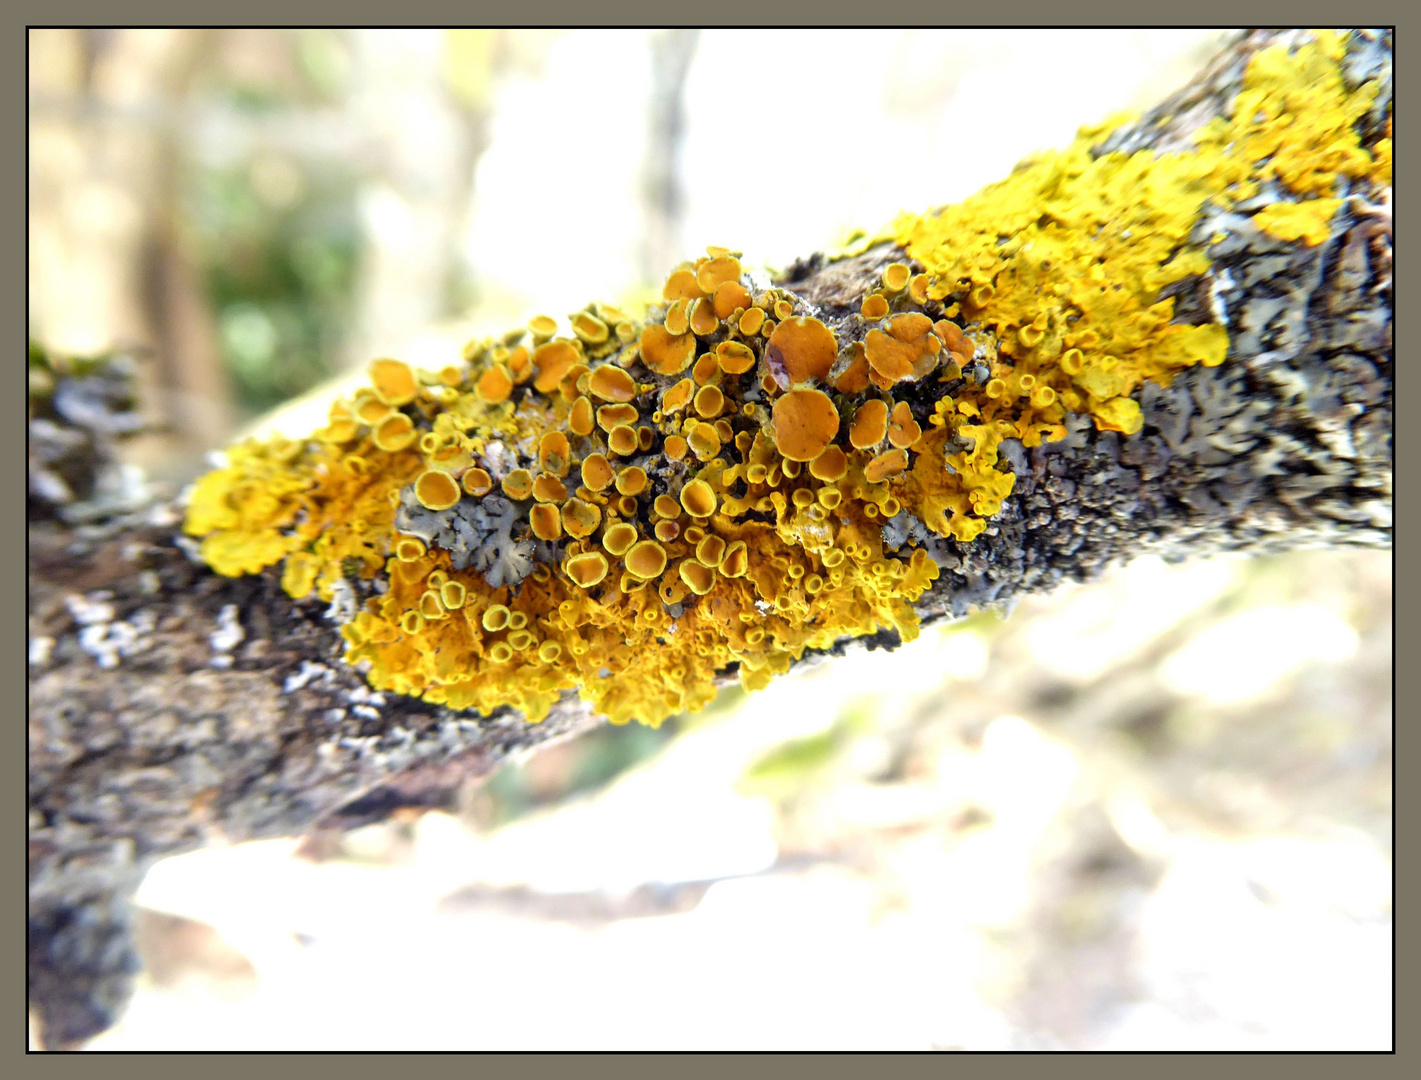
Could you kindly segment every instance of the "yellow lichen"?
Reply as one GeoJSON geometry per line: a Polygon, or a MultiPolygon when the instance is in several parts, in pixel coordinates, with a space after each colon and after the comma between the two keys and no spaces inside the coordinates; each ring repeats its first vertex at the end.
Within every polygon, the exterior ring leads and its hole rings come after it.
{"type": "Polygon", "coordinates": [[[1338,198],[1318,198],[1297,202],[1280,202],[1264,207],[1253,215],[1253,223],[1266,234],[1287,241],[1301,240],[1309,246],[1315,246],[1326,240],[1329,234],[1329,222],[1343,202],[1338,198]]]}
{"type": "MultiPolygon", "coordinates": [[[[1005,437],[1019,438],[1028,447],[1063,436],[1066,411],[1087,411],[1100,429],[1134,433],[1143,421],[1135,396],[1144,380],[1166,383],[1187,366],[1221,364],[1228,349],[1223,328],[1174,323],[1174,300],[1160,296],[1167,286],[1208,269],[1208,255],[1188,240],[1208,201],[1223,207],[1256,194],[1269,179],[1283,184],[1286,197],[1253,215],[1258,228],[1281,239],[1319,244],[1338,205],[1338,180],[1381,175],[1388,148],[1362,146],[1355,124],[1376,98],[1374,84],[1349,92],[1341,75],[1335,35],[1321,31],[1295,49],[1276,44],[1252,56],[1230,114],[1201,128],[1188,151],[1093,154],[1107,128],[1086,129],[1071,147],[1024,162],[1009,178],[956,205],[928,215],[903,217],[894,225],[895,238],[927,269],[929,296],[956,304],[974,335],[985,334],[999,343],[985,387],[934,419],[946,441],[979,432],[978,447],[961,458],[978,473],[938,474],[914,469],[930,520],[965,542],[980,532],[981,510],[999,505],[998,491],[1010,491],[1011,477],[995,466],[995,446],[1005,437]]],[[[880,380],[899,379],[908,368],[902,336],[871,331],[866,342],[869,361],[880,380]]],[[[957,326],[941,319],[933,328],[959,374],[975,349],[957,326]]]]}
{"type": "Polygon", "coordinates": [[[569,690],[615,721],[652,723],[707,704],[728,667],[754,690],[809,651],[889,627],[910,640],[918,627],[912,607],[939,574],[924,547],[888,548],[884,521],[907,513],[933,534],[970,544],[1013,493],[1015,477],[998,455],[1008,438],[1032,446],[1064,436],[1067,412],[1087,412],[1103,430],[1139,431],[1141,383],[1224,360],[1229,342],[1222,327],[1175,324],[1165,288],[1209,266],[1189,240],[1207,201],[1226,208],[1275,182],[1284,198],[1254,214],[1256,226],[1277,238],[1317,244],[1343,195],[1337,180],[1390,177],[1390,140],[1362,147],[1354,124],[1374,99],[1373,89],[1348,92],[1338,70],[1335,39],[1323,33],[1299,48],[1263,50],[1250,61],[1232,115],[1204,128],[1189,151],[1092,154],[1104,130],[1086,132],[1072,148],[1037,158],[961,205],[898,221],[894,232],[915,265],[897,263],[834,325],[843,342],[787,288],[750,295],[736,253],[718,248],[672,272],[646,321],[599,303],[571,316],[571,338],[545,315],[529,321],[530,346],[513,336],[469,344],[460,363],[426,374],[389,359],[371,365],[370,386],[331,407],[328,423],[306,441],[243,442],[191,489],[185,526],[214,570],[229,577],[278,567],[287,593],[329,603],[345,581],[379,582],[341,631],[349,663],[363,665],[372,686],[460,709],[516,708],[535,721],[569,690]]]}

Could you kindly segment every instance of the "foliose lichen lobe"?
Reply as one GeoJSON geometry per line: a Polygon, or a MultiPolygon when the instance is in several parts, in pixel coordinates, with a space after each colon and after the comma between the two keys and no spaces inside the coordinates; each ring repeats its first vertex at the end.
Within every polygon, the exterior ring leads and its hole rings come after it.
{"type": "Polygon", "coordinates": [[[643,320],[601,303],[569,316],[569,334],[544,315],[501,339],[471,342],[461,362],[433,372],[376,360],[368,388],[333,406],[327,425],[307,439],[240,444],[191,491],[186,527],[216,572],[237,576],[279,565],[287,593],[329,599],[348,575],[375,582],[376,591],[342,629],[348,662],[365,666],[372,686],[485,713],[509,704],[537,720],[569,689],[614,721],[651,723],[706,705],[727,668],[756,689],[807,652],[888,629],[909,640],[918,630],[913,604],[986,528],[1011,496],[1027,450],[1077,439],[1083,423],[1131,437],[1143,428],[1142,391],[1230,356],[1229,320],[1178,317],[1179,286],[1209,272],[1213,237],[1201,223],[1249,213],[1252,232],[1284,247],[1320,244],[1352,184],[1390,184],[1390,114],[1377,118],[1381,79],[1362,79],[1336,36],[1325,32],[1251,56],[1229,114],[1197,130],[1192,148],[1165,153],[1098,150],[1109,128],[1085,129],[1072,147],[1025,162],[1009,178],[950,208],[897,220],[892,235],[908,259],[887,264],[849,312],[821,311],[789,286],[761,288],[725,248],[675,269],[643,320]]]}

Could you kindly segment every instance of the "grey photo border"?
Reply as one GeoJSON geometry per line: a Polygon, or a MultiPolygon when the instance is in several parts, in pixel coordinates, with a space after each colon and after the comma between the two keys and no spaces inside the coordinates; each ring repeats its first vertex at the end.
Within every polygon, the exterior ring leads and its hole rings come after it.
{"type": "MultiPolygon", "coordinates": [[[[571,1071],[627,1078],[633,1076],[735,1075],[752,1068],[776,1073],[804,1067],[815,1075],[855,1077],[882,1071],[900,1075],[940,1076],[959,1065],[918,1054],[794,1055],[795,1061],[763,1059],[761,1055],[627,1055],[480,1055],[477,1061],[438,1061],[431,1055],[418,1065],[422,1069],[494,1069],[523,1076],[565,1076],[571,1071]]],[[[881,11],[834,0],[770,6],[729,1],[703,13],[720,24],[752,27],[863,26],[866,18],[885,15],[897,25],[932,25],[968,17],[955,25],[975,25],[988,12],[1006,21],[997,26],[1142,25],[1140,7],[1116,3],[1062,6],[1034,0],[1006,9],[957,8],[911,0],[881,11]]],[[[1166,1054],[1057,1054],[1040,1063],[1025,1055],[970,1055],[972,1070],[1004,1074],[1043,1068],[1096,1079],[1102,1069],[1197,1072],[1220,1069],[1286,1073],[1290,1080],[1301,1073],[1334,1074],[1341,1063],[1332,1055],[1184,1055],[1181,1062],[1166,1054]]],[[[28,26],[113,25],[116,14],[124,16],[122,25],[224,25],[210,18],[194,21],[194,6],[169,0],[144,0],[118,8],[88,0],[42,4],[22,0],[16,5],[25,18],[10,77],[17,90],[15,102],[27,99],[28,26]]],[[[270,1067],[278,1055],[237,1055],[226,1065],[215,1055],[139,1054],[108,1057],[102,1068],[147,1079],[171,1066],[180,1071],[195,1063],[205,1072],[233,1067],[235,1076],[270,1067]]],[[[446,1],[399,8],[405,25],[501,24],[508,14],[490,5],[457,4],[446,1]]],[[[620,1],[595,8],[596,25],[641,26],[688,22],[689,11],[620,1]]],[[[294,19],[290,5],[257,0],[242,7],[241,14],[256,25],[334,25],[329,7],[303,6],[304,19],[294,19]]],[[[1396,956],[1401,975],[1395,978],[1394,1017],[1417,1016],[1403,1003],[1417,1004],[1413,967],[1400,961],[1415,956],[1415,930],[1402,918],[1396,929],[1396,956]]],[[[27,312],[20,299],[27,296],[26,246],[27,228],[17,216],[10,226],[14,287],[3,292],[17,311],[16,326],[27,326],[27,312]]],[[[1251,5],[1246,9],[1209,0],[1205,5],[1191,4],[1185,13],[1198,25],[1235,24],[1245,13],[1261,24],[1267,15],[1284,13],[1274,5],[1251,5]]],[[[589,26],[589,9],[563,0],[553,0],[535,10],[531,24],[589,26]]],[[[1397,1059],[1417,1054],[1409,1026],[1398,1030],[1396,1054],[1350,1055],[1364,1071],[1398,1069],[1397,1059]]],[[[344,24],[391,26],[391,9],[356,2],[340,9],[344,24]]],[[[0,624],[8,637],[13,624],[18,640],[0,649],[3,662],[25,675],[25,627],[19,617],[0,624]]],[[[29,1054],[22,1065],[62,1074],[87,1072],[79,1057],[29,1054]]],[[[1337,8],[1310,1],[1289,7],[1290,22],[1325,26],[1337,8]]],[[[1398,531],[1418,516],[1415,506],[1400,488],[1409,488],[1415,474],[1398,467],[1396,502],[1398,531]]],[[[1419,878],[1415,861],[1396,851],[1396,895],[1415,896],[1419,878]]],[[[338,1067],[357,1075],[369,1067],[376,1076],[388,1072],[388,1055],[343,1055],[338,1067]]],[[[1416,604],[1400,604],[1396,630],[1403,655],[1416,655],[1403,645],[1409,639],[1417,647],[1416,604]]],[[[14,207],[27,201],[27,155],[4,170],[4,183],[13,189],[14,207]]],[[[18,566],[27,547],[19,519],[4,531],[3,544],[17,555],[8,565],[18,566]]],[[[1417,671],[1406,664],[1396,680],[1400,700],[1416,700],[1417,671]]],[[[1409,127],[1409,109],[1402,104],[1412,90],[1404,75],[1396,80],[1397,128],[1409,127]]],[[[1411,174],[1413,146],[1398,129],[1397,170],[1403,176],[1411,174]]],[[[1366,13],[1396,25],[1402,10],[1397,0],[1386,0],[1366,13]]],[[[24,964],[22,937],[14,933],[4,935],[5,948],[20,953],[4,969],[16,973],[24,964]]],[[[3,893],[20,903],[25,889],[21,859],[4,863],[20,879],[3,893]]],[[[16,976],[5,980],[5,989],[21,998],[11,1017],[25,1017],[24,983],[16,976]]],[[[1406,288],[1409,255],[1404,245],[1396,245],[1397,288],[1406,288]]],[[[1399,825],[1416,813],[1410,801],[1397,797],[1393,814],[1399,825]]],[[[1086,69],[1079,77],[1089,77],[1089,58],[1065,56],[1062,71],[1086,69]]],[[[21,611],[24,588],[5,577],[4,587],[18,602],[6,610],[21,611]]],[[[1396,848],[1415,849],[1415,832],[1398,826],[1396,848]]],[[[1415,599],[1416,582],[1408,572],[1398,574],[1397,587],[1415,599]]],[[[16,141],[26,140],[26,118],[21,106],[11,112],[19,129],[16,141]]],[[[1411,332],[1404,320],[1397,321],[1398,355],[1411,332]]],[[[3,437],[24,443],[24,424],[5,429],[3,437]]],[[[1396,747],[1397,759],[1414,752],[1403,739],[1396,747]]],[[[1414,450],[1404,437],[1396,445],[1398,456],[1414,450]]],[[[17,468],[13,481],[19,488],[24,483],[17,468]]],[[[1409,41],[1398,25],[1398,43],[1409,41]]],[[[24,446],[17,446],[14,459],[18,461],[24,446]]],[[[1410,386],[1401,378],[1398,393],[1410,386]]]]}

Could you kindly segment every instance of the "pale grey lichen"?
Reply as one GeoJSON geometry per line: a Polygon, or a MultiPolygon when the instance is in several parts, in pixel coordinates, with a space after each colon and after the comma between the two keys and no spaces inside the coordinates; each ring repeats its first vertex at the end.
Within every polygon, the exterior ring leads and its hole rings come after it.
{"type": "Polygon", "coordinates": [[[428,546],[442,548],[450,553],[451,567],[460,570],[472,567],[481,573],[492,588],[516,585],[524,579],[540,557],[548,561],[556,559],[556,549],[551,545],[537,545],[526,536],[526,520],[518,505],[502,496],[490,494],[478,499],[466,497],[449,510],[434,512],[419,504],[411,486],[403,489],[395,523],[396,532],[419,538],[428,546]],[[523,534],[515,536],[515,528],[523,534]]]}

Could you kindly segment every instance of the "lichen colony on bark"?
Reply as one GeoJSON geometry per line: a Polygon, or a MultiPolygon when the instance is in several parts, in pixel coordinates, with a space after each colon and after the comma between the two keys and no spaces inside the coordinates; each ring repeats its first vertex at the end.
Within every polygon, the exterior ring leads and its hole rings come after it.
{"type": "Polygon", "coordinates": [[[1107,563],[1149,551],[1172,557],[1317,544],[1390,544],[1391,448],[1390,34],[1282,32],[1243,37],[1192,86],[1136,121],[1096,127],[958,206],[904,218],[854,249],[804,258],[773,278],[751,276],[723,249],[671,272],[663,302],[641,319],[603,304],[574,315],[569,336],[535,320],[530,343],[484,341],[428,377],[387,361],[313,440],[233,449],[227,467],[198,485],[182,536],[178,509],[138,506],[81,460],[105,447],[103,410],[81,406],[116,398],[95,372],[62,372],[32,413],[31,515],[32,531],[30,776],[31,990],[51,1044],[79,1041],[110,1023],[132,978],[126,900],[150,860],[209,840],[300,834],[318,821],[361,821],[399,805],[432,805],[512,752],[595,722],[594,711],[649,721],[703,703],[725,679],[756,680],[849,647],[891,645],[922,624],[1098,573],[1107,563]],[[547,719],[531,725],[506,703],[547,719]]]}

